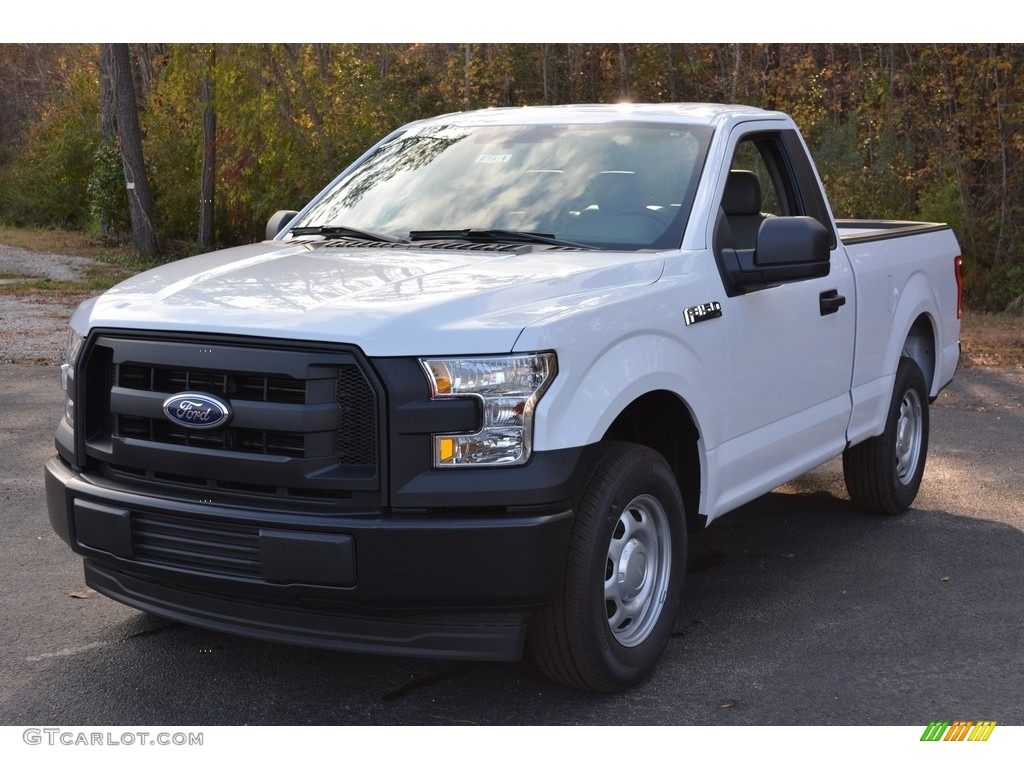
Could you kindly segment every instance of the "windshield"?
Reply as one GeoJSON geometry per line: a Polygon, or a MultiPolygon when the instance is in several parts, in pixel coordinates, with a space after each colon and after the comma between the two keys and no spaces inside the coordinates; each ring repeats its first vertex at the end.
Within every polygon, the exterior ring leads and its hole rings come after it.
{"type": "Polygon", "coordinates": [[[358,229],[404,240],[465,230],[534,233],[562,241],[600,248],[638,249],[679,247],[712,131],[706,127],[624,122],[594,125],[457,126],[436,124],[413,129],[388,142],[340,181],[294,226],[308,232],[311,227],[358,229]]]}

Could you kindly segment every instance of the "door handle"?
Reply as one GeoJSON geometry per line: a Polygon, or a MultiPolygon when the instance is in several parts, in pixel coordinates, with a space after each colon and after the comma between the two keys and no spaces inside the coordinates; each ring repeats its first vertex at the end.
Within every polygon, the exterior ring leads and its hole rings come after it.
{"type": "Polygon", "coordinates": [[[839,294],[837,289],[833,289],[821,293],[819,297],[820,316],[836,313],[846,302],[846,297],[839,294]]]}

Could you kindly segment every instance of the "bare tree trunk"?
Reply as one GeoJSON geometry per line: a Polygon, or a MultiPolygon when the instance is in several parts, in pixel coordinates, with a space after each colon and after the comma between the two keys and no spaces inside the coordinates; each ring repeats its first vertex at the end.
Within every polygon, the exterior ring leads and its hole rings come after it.
{"type": "Polygon", "coordinates": [[[132,46],[133,79],[136,89],[137,98],[148,102],[155,82],[158,78],[159,60],[167,55],[167,46],[163,43],[140,43],[132,46]]]}
{"type": "Polygon", "coordinates": [[[138,253],[145,256],[152,256],[158,251],[153,218],[153,207],[145,167],[138,114],[128,44],[114,44],[104,44],[105,53],[109,58],[111,84],[114,97],[117,131],[125,177],[134,246],[138,253]]]}
{"type": "Polygon", "coordinates": [[[741,64],[741,45],[737,44],[732,46],[733,52],[733,65],[729,101],[733,103],[737,102],[737,94],[739,85],[741,64]]]}
{"type": "Polygon", "coordinates": [[[100,57],[100,105],[101,109],[100,122],[100,131],[101,139],[105,141],[111,141],[115,139],[116,129],[116,119],[113,88],[111,78],[111,66],[108,46],[102,46],[100,57]]]}
{"type": "Polygon", "coordinates": [[[676,66],[673,45],[669,42],[666,46],[667,58],[666,64],[667,70],[667,78],[669,94],[669,99],[672,103],[678,101],[676,81],[676,66]]]}
{"type": "Polygon", "coordinates": [[[627,54],[625,44],[618,44],[619,59],[620,97],[625,98],[631,98],[632,95],[630,90],[628,76],[628,67],[627,54]]]}
{"type": "Polygon", "coordinates": [[[549,45],[541,42],[540,48],[542,71],[542,78],[543,100],[544,103],[550,103],[548,88],[548,57],[549,45]]]}
{"type": "Polygon", "coordinates": [[[211,44],[208,53],[202,86],[203,116],[203,152],[202,157],[198,244],[206,248],[212,247],[214,242],[214,219],[216,152],[216,115],[213,102],[214,96],[214,75],[216,59],[215,47],[211,44]]]}
{"type": "MultiPolygon", "coordinates": [[[[103,45],[100,52],[100,136],[102,145],[113,145],[116,141],[116,122],[115,101],[111,76],[111,65],[108,47],[103,45]]],[[[118,235],[117,228],[112,220],[107,206],[101,206],[98,224],[101,234],[106,237],[112,238],[118,235]]]]}
{"type": "Polygon", "coordinates": [[[998,265],[1002,261],[1005,229],[1007,221],[1007,209],[1009,193],[1009,162],[1005,120],[1004,115],[1004,104],[999,66],[1001,52],[997,45],[989,45],[989,58],[992,69],[991,76],[994,90],[996,125],[998,137],[998,151],[1000,172],[999,195],[999,222],[997,230],[995,252],[992,260],[994,265],[998,265]]]}

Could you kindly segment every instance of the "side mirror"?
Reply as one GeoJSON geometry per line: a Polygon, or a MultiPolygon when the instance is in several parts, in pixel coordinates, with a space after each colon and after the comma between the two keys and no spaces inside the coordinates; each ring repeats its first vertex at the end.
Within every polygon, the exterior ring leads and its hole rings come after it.
{"type": "Polygon", "coordinates": [[[828,231],[821,223],[812,217],[802,216],[793,217],[773,217],[764,220],[759,228],[754,259],[755,266],[766,268],[806,265],[828,263],[830,254],[830,240],[828,231]]]}
{"type": "Polygon", "coordinates": [[[723,279],[728,295],[733,296],[769,287],[777,284],[827,276],[830,271],[831,238],[827,229],[816,219],[804,216],[780,217],[766,218],[759,227],[755,250],[722,247],[718,254],[723,279]]]}
{"type": "Polygon", "coordinates": [[[265,236],[265,240],[273,240],[294,218],[298,212],[293,210],[280,210],[271,216],[266,225],[265,236]]]}

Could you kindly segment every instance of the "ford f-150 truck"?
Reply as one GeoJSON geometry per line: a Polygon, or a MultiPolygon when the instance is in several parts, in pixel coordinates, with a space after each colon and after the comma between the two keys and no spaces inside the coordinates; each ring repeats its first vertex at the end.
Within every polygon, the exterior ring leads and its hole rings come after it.
{"type": "Polygon", "coordinates": [[[962,283],[958,242],[945,224],[835,220],[795,122],[783,113],[723,105],[595,105],[498,109],[446,115],[405,125],[373,146],[302,210],[275,213],[263,242],[186,259],[139,275],[80,306],[71,319],[55,456],[44,467],[52,528],[84,559],[86,583],[104,595],[161,617],[256,638],[357,652],[514,661],[529,647],[542,670],[564,684],[597,691],[614,691],[642,679],[657,664],[678,613],[686,568],[688,532],[840,454],[852,502],[876,513],[897,514],[911,506],[923,476],[928,445],[929,405],[958,368],[962,283]]]}

